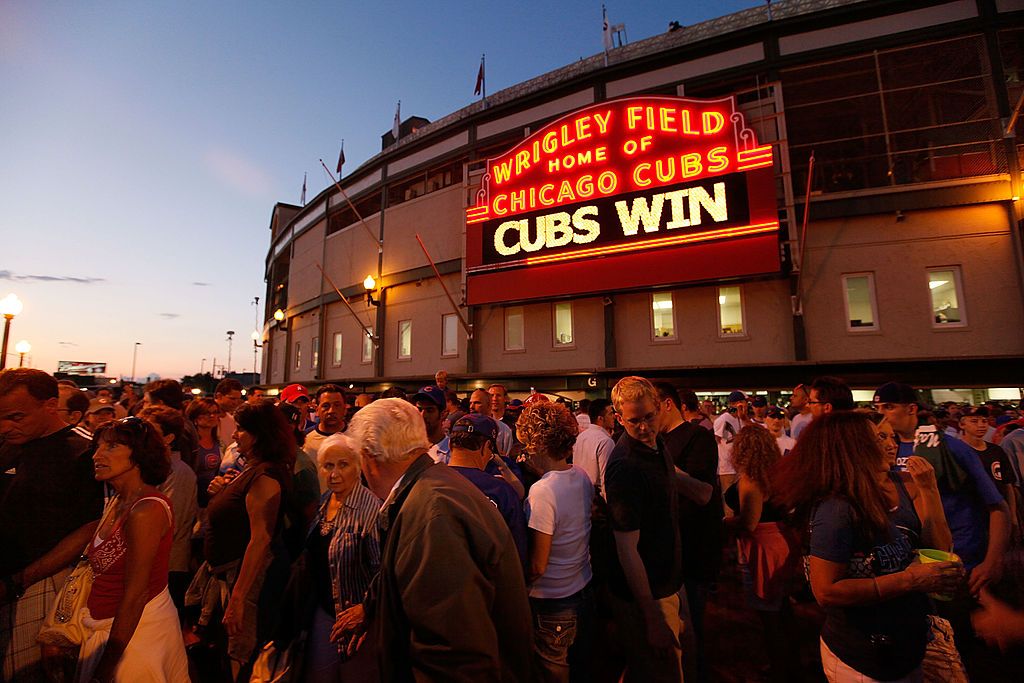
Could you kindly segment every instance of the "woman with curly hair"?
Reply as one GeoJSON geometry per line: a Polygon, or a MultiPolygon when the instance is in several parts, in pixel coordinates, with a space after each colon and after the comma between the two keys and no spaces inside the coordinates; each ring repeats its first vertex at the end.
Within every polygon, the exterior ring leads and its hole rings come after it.
{"type": "Polygon", "coordinates": [[[578,422],[564,405],[548,402],[527,405],[517,423],[517,435],[532,465],[544,474],[530,489],[526,505],[530,544],[528,579],[530,600],[534,623],[534,648],[544,681],[568,681],[570,672],[569,649],[575,644],[572,663],[574,679],[585,680],[589,678],[579,667],[586,667],[589,659],[588,647],[592,598],[589,589],[592,572],[589,556],[593,486],[586,473],[567,462],[578,434],[578,422]]]}
{"type": "MultiPolygon", "coordinates": [[[[890,457],[883,452],[881,439],[868,416],[852,411],[836,411],[814,419],[803,432],[793,452],[778,464],[772,483],[779,499],[810,519],[809,572],[812,591],[825,613],[820,646],[824,672],[829,681],[921,681],[921,668],[930,632],[927,594],[954,591],[963,582],[964,570],[959,562],[918,563],[915,547],[928,547],[948,551],[949,532],[939,506],[914,501],[899,477],[890,472],[890,457]]],[[[933,490],[934,472],[923,466],[914,477],[920,490],[933,490]]]]}
{"type": "Polygon", "coordinates": [[[751,425],[741,429],[734,439],[732,454],[738,478],[724,493],[725,503],[738,514],[726,520],[726,525],[737,532],[738,562],[748,605],[756,611],[763,624],[773,680],[798,680],[800,675],[791,669],[799,661],[791,635],[793,631],[787,598],[789,584],[798,573],[800,555],[797,535],[785,523],[786,509],[772,500],[772,487],[769,473],[782,456],[773,433],[758,425],[751,425]]]}
{"type": "Polygon", "coordinates": [[[80,652],[79,681],[91,683],[134,682],[188,682],[188,667],[176,609],[168,591],[168,568],[175,525],[169,500],[155,488],[166,479],[171,469],[170,454],[164,441],[153,426],[136,416],[101,425],[93,437],[97,448],[93,458],[96,479],[110,485],[116,493],[86,553],[95,576],[82,622],[91,633],[80,652]]]}

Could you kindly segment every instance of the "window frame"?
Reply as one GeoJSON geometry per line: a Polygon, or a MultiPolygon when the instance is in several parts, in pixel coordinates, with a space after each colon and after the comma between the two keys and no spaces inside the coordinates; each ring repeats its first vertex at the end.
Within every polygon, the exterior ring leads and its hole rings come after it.
{"type": "Polygon", "coordinates": [[[458,337],[459,322],[455,313],[447,313],[441,315],[441,358],[451,358],[458,357],[459,342],[458,337]],[[448,321],[453,322],[453,334],[451,339],[454,349],[452,352],[446,352],[446,334],[448,321]]]}
{"type": "Polygon", "coordinates": [[[844,304],[846,332],[858,334],[880,332],[880,324],[874,275],[874,271],[863,271],[861,272],[843,273],[841,277],[842,297],[844,304]],[[851,322],[850,303],[848,297],[848,291],[847,282],[849,278],[858,278],[866,276],[868,283],[868,292],[873,321],[870,326],[853,326],[851,322]]]}
{"type": "Polygon", "coordinates": [[[675,292],[671,290],[667,291],[651,292],[649,300],[650,322],[649,328],[652,342],[657,343],[670,343],[678,341],[678,330],[676,314],[675,292]],[[668,294],[671,305],[672,333],[670,336],[657,336],[654,302],[655,304],[655,296],[660,294],[668,294]]]}
{"type": "Polygon", "coordinates": [[[373,363],[374,357],[374,343],[372,337],[374,333],[374,328],[371,326],[361,331],[362,342],[361,344],[360,365],[368,365],[373,363]],[[365,334],[367,329],[370,333],[369,335],[365,334]]]}
{"type": "Polygon", "coordinates": [[[525,308],[522,306],[508,306],[503,309],[504,330],[503,328],[503,343],[504,351],[508,353],[526,353],[525,322],[525,308]],[[510,313],[518,310],[521,323],[521,334],[522,344],[518,347],[509,346],[509,321],[510,313]]]}
{"type": "Polygon", "coordinates": [[[716,309],[717,329],[717,336],[719,341],[746,340],[750,339],[749,325],[745,307],[746,301],[743,284],[730,284],[716,286],[714,304],[716,309]],[[722,294],[722,290],[728,288],[736,288],[739,294],[740,314],[742,331],[738,333],[723,333],[722,310],[723,305],[720,301],[722,294]]]}
{"type": "Polygon", "coordinates": [[[301,362],[301,341],[295,341],[294,346],[294,371],[299,371],[302,369],[301,362]]]}
{"type": "Polygon", "coordinates": [[[968,328],[969,323],[963,288],[963,277],[961,265],[955,265],[930,266],[925,268],[925,284],[927,291],[928,312],[931,329],[936,330],[955,330],[968,328]],[[930,276],[934,272],[952,272],[960,317],[960,321],[956,322],[939,323],[935,321],[935,315],[930,276]]]}
{"type": "Polygon", "coordinates": [[[557,350],[576,349],[575,322],[575,308],[572,301],[561,301],[559,302],[552,302],[551,307],[552,337],[552,348],[557,350]],[[569,306],[569,316],[571,340],[568,342],[559,342],[557,334],[557,312],[559,306],[569,306]]]}
{"type": "Polygon", "coordinates": [[[342,365],[344,348],[342,332],[334,332],[332,338],[332,367],[339,367],[342,365]]]}
{"type": "Polygon", "coordinates": [[[314,336],[311,341],[310,368],[316,370],[318,365],[320,350],[320,336],[314,336]]]}
{"type": "Polygon", "coordinates": [[[412,359],[412,319],[406,319],[397,321],[396,349],[397,355],[397,359],[401,361],[408,361],[412,359]],[[407,356],[402,354],[402,346],[403,324],[406,324],[406,329],[408,336],[408,344],[409,348],[407,356]]]}

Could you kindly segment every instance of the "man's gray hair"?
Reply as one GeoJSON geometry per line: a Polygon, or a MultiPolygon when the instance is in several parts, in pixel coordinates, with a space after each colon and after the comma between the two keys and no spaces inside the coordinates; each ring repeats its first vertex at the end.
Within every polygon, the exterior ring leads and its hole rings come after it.
{"type": "Polygon", "coordinates": [[[380,462],[401,462],[430,448],[431,444],[427,436],[424,422],[417,408],[407,401],[397,398],[380,399],[364,407],[355,414],[347,431],[347,435],[357,444],[357,451],[364,456],[380,462]]]}
{"type": "Polygon", "coordinates": [[[338,433],[329,436],[323,440],[317,450],[317,466],[321,464],[324,457],[327,452],[332,450],[336,450],[349,452],[356,456],[354,460],[356,468],[361,470],[361,460],[359,457],[359,449],[354,440],[347,435],[338,433]]]}

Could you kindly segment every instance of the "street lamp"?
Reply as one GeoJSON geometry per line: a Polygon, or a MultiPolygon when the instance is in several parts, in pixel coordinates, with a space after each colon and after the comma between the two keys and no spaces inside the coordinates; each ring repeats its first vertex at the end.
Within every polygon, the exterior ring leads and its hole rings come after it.
{"type": "Polygon", "coordinates": [[[10,328],[12,319],[23,311],[23,305],[19,298],[14,294],[10,293],[0,301],[0,314],[2,314],[5,320],[2,341],[2,349],[0,349],[0,371],[6,367],[6,362],[10,328]]]}
{"type": "Polygon", "coordinates": [[[228,348],[227,371],[229,374],[231,371],[231,365],[232,349],[233,337],[235,333],[233,330],[229,330],[226,332],[227,336],[228,348]]]}
{"type": "Polygon", "coordinates": [[[254,330],[251,335],[253,343],[253,352],[254,356],[253,363],[253,379],[256,383],[257,371],[257,357],[258,349],[262,348],[262,344],[259,344],[260,334],[258,330],[254,330]]]}
{"type": "Polygon", "coordinates": [[[372,275],[368,275],[363,282],[364,289],[366,290],[366,296],[367,306],[379,306],[381,303],[373,298],[372,293],[378,285],[372,275]]]}
{"type": "Polygon", "coordinates": [[[24,363],[24,356],[31,351],[31,346],[29,342],[25,340],[21,340],[16,344],[15,349],[19,356],[19,367],[23,367],[24,363]]]}
{"type": "Polygon", "coordinates": [[[285,318],[285,314],[282,309],[278,308],[273,315],[274,319],[280,324],[285,318]]]}

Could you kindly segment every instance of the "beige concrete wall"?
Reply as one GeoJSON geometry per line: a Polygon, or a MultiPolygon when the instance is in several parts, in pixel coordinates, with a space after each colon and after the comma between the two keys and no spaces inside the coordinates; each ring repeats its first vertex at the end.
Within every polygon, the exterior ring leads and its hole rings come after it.
{"type": "Polygon", "coordinates": [[[265,354],[264,361],[264,368],[261,379],[265,383],[279,384],[283,382],[285,378],[284,371],[286,351],[287,335],[283,329],[275,327],[270,334],[270,339],[269,354],[265,354]],[[266,367],[266,362],[270,363],[270,373],[268,378],[266,367]]]}
{"type": "Polygon", "coordinates": [[[615,329],[618,366],[625,368],[683,367],[783,362],[793,359],[793,340],[787,282],[782,280],[739,282],[742,293],[746,334],[740,337],[722,338],[719,334],[717,285],[673,289],[676,340],[654,339],[653,334],[651,294],[647,292],[616,295],[615,300],[615,329]]]}
{"type": "MultiPolygon", "coordinates": [[[[411,283],[389,288],[386,295],[387,314],[383,347],[384,357],[384,374],[389,377],[430,376],[441,369],[454,373],[464,373],[466,369],[466,335],[460,326],[457,333],[458,357],[442,358],[442,316],[454,312],[436,278],[423,279],[420,284],[411,283]],[[410,320],[412,324],[412,353],[409,359],[398,359],[398,327],[401,320],[410,320]]],[[[460,274],[444,275],[445,284],[458,302],[460,274]]]]}
{"type": "Polygon", "coordinates": [[[312,360],[312,341],[319,333],[319,310],[313,310],[293,318],[291,322],[292,330],[288,355],[288,374],[289,382],[307,383],[315,379],[316,372],[312,360]],[[297,368],[295,351],[296,343],[300,345],[299,365],[297,368]]]}
{"type": "MultiPolygon", "coordinates": [[[[325,270],[333,282],[342,289],[362,282],[368,274],[377,275],[378,253],[374,239],[363,225],[357,223],[327,237],[325,270]]],[[[379,234],[380,213],[365,217],[365,222],[374,236],[379,234]]],[[[325,294],[333,291],[329,284],[325,282],[325,294]]]]}
{"type": "Polygon", "coordinates": [[[427,261],[415,238],[419,234],[434,261],[439,262],[462,257],[465,234],[463,187],[461,183],[400,204],[386,211],[383,270],[384,275],[427,265],[427,261]]]}
{"type": "Polygon", "coordinates": [[[1005,207],[995,204],[906,212],[900,223],[890,214],[811,223],[808,232],[805,315],[810,356],[816,360],[941,357],[1017,354],[1024,352],[1024,319],[1005,207]],[[960,265],[967,326],[937,329],[933,325],[926,268],[960,265]],[[841,277],[843,273],[874,272],[879,328],[878,332],[847,332],[841,277]]]}
{"type": "Polygon", "coordinates": [[[323,260],[323,245],[326,221],[322,220],[295,240],[289,270],[288,297],[288,306],[292,307],[319,296],[320,292],[321,274],[315,265],[323,260]]]}
{"type": "MultiPolygon", "coordinates": [[[[366,364],[361,361],[363,340],[365,334],[356,319],[343,303],[337,301],[326,308],[326,332],[323,347],[323,376],[326,381],[345,383],[374,376],[374,366],[372,360],[366,364]],[[340,365],[335,365],[333,361],[333,346],[334,334],[339,332],[342,336],[342,356],[340,365]]],[[[372,328],[375,323],[376,308],[368,310],[363,300],[352,300],[352,305],[362,323],[372,328]]]]}
{"type": "Polygon", "coordinates": [[[573,299],[574,346],[570,347],[555,347],[553,339],[553,302],[523,304],[525,351],[504,351],[504,306],[480,306],[476,308],[474,322],[478,343],[479,372],[497,376],[518,372],[546,372],[591,371],[604,365],[604,316],[601,298],[573,299]]]}

